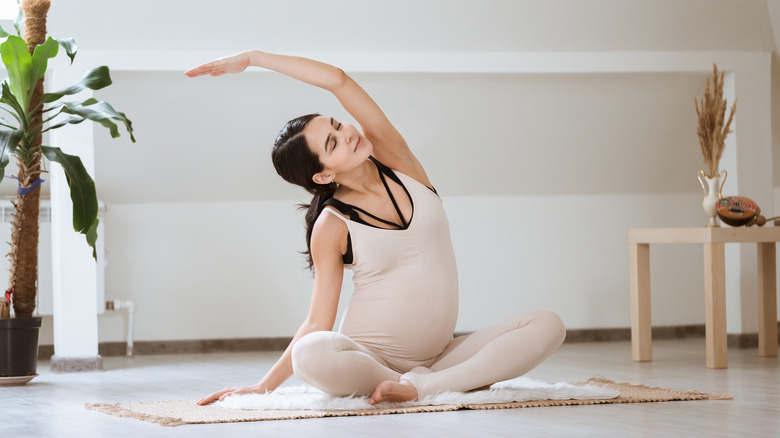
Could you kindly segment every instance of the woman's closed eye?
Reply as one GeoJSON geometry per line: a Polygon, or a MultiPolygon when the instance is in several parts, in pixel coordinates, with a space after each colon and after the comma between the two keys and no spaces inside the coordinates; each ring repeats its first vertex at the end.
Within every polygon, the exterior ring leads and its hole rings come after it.
{"type": "MultiPolygon", "coordinates": [[[[333,144],[331,148],[331,153],[336,147],[338,142],[336,137],[334,137],[333,140],[333,144]]],[[[337,127],[335,128],[338,132],[342,126],[342,123],[339,123],[337,127]]]]}

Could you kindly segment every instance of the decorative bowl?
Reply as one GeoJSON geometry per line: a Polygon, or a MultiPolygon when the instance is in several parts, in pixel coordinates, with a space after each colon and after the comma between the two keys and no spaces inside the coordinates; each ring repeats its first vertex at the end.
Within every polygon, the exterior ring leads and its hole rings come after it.
{"type": "Polygon", "coordinates": [[[725,223],[732,226],[739,226],[747,224],[750,220],[754,218],[759,210],[757,204],[752,200],[748,198],[740,196],[730,196],[719,199],[716,207],[718,217],[725,223]]]}

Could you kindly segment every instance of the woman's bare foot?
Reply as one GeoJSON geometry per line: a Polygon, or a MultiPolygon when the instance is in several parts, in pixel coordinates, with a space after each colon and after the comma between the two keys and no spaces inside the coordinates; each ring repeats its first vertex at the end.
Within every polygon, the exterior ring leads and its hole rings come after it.
{"type": "Polygon", "coordinates": [[[395,402],[410,401],[416,400],[418,396],[416,388],[408,380],[400,380],[400,382],[388,381],[381,382],[376,388],[369,400],[369,404],[373,405],[380,402],[389,401],[395,402]]]}

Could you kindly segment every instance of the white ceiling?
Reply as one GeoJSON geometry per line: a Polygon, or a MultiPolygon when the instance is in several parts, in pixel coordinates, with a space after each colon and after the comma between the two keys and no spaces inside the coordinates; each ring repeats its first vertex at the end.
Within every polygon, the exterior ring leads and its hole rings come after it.
{"type": "Polygon", "coordinates": [[[328,0],[247,1],[243,0],[145,0],[123,1],[87,0],[54,0],[49,15],[49,32],[61,37],[74,36],[84,48],[99,50],[238,50],[249,47],[273,51],[413,51],[557,51],[716,50],[771,51],[775,46],[765,0],[593,0],[583,1],[561,0],[328,0]]]}

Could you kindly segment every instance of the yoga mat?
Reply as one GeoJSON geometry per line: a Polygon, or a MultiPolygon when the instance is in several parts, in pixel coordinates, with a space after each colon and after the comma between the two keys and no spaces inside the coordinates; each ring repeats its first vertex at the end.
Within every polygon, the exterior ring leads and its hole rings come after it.
{"type": "MultiPolygon", "coordinates": [[[[454,411],[461,409],[483,410],[554,406],[584,405],[699,400],[732,400],[730,395],[705,393],[694,390],[683,391],[616,382],[602,378],[591,378],[587,382],[548,384],[527,379],[517,383],[518,379],[494,385],[490,390],[467,393],[445,393],[446,404],[417,404],[432,401],[426,398],[422,401],[379,405],[366,409],[277,409],[255,410],[231,409],[218,405],[198,406],[195,400],[179,400],[107,404],[103,403],[89,403],[85,405],[86,409],[120,417],[134,418],[167,426],[177,426],[187,424],[219,423],[352,416],[454,411]],[[446,397],[456,397],[460,394],[465,401],[471,396],[489,396],[481,393],[500,392],[505,388],[527,390],[529,385],[535,387],[547,385],[551,391],[541,399],[491,403],[460,403],[446,397]],[[586,394],[572,392],[572,387],[581,387],[592,393],[588,399],[586,394]]],[[[288,387],[289,397],[293,399],[300,396],[301,387],[288,387]]],[[[339,403],[351,398],[328,397],[328,400],[322,400],[318,403],[339,403]]],[[[281,392],[286,388],[280,388],[274,393],[281,392]]],[[[310,391],[318,392],[311,387],[310,391]]]]}

